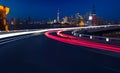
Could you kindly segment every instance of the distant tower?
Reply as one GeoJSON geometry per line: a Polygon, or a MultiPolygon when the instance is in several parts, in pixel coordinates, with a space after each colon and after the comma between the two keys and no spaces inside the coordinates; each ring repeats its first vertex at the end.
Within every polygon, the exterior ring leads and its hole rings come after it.
{"type": "Polygon", "coordinates": [[[92,14],[95,15],[96,15],[96,8],[94,4],[92,7],[92,14]]]}
{"type": "Polygon", "coordinates": [[[93,22],[94,25],[97,25],[97,18],[96,13],[96,9],[95,5],[93,5],[92,10],[93,22]]]}
{"type": "Polygon", "coordinates": [[[58,8],[57,17],[57,21],[59,24],[60,20],[60,13],[58,8]]]}

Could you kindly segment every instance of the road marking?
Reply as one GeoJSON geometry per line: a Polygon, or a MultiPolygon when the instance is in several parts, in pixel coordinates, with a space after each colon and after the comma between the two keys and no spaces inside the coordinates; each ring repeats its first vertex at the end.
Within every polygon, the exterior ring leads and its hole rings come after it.
{"type": "Polygon", "coordinates": [[[2,40],[3,42],[0,41],[1,42],[0,45],[6,44],[12,42],[23,39],[28,38],[35,36],[41,35],[39,34],[36,35],[35,33],[35,35],[33,34],[30,35],[21,36],[17,37],[4,40],[2,40]]]}

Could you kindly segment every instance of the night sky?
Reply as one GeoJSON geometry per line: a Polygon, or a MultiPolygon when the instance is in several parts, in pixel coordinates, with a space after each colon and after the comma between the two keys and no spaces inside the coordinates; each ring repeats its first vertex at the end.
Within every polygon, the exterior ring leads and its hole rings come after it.
{"type": "Polygon", "coordinates": [[[96,7],[96,12],[98,16],[104,18],[112,20],[120,20],[120,0],[0,0],[1,1],[0,3],[7,6],[11,8],[10,12],[8,16],[8,18],[14,17],[19,18],[25,18],[29,16],[33,19],[37,20],[41,20],[52,19],[56,18],[57,9],[59,8],[60,10],[60,17],[62,18],[64,16],[69,16],[74,15],[74,14],[79,12],[82,16],[83,15],[86,13],[91,11],[93,5],[97,6],[96,7]]]}

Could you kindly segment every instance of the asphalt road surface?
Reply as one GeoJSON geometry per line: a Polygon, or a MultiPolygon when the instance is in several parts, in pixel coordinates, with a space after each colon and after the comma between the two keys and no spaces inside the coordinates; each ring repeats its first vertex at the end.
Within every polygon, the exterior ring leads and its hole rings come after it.
{"type": "Polygon", "coordinates": [[[48,38],[43,34],[36,35],[33,34],[25,36],[15,38],[10,40],[1,41],[2,44],[0,44],[0,73],[120,73],[120,58],[118,57],[112,56],[102,53],[97,52],[92,50],[92,51],[87,49],[90,49],[86,47],[72,45],[57,41],[48,38]]]}

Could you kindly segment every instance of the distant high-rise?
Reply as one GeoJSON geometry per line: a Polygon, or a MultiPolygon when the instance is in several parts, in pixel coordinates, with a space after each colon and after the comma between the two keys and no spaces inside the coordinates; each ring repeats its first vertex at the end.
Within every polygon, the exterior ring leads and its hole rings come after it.
{"type": "Polygon", "coordinates": [[[79,13],[76,13],[75,18],[76,16],[76,24],[79,24],[83,18],[79,13]]]}
{"type": "Polygon", "coordinates": [[[59,24],[60,20],[60,13],[58,8],[57,17],[57,21],[59,24]]]}
{"type": "Polygon", "coordinates": [[[96,15],[96,8],[94,4],[92,7],[92,14],[96,15]]]}
{"type": "Polygon", "coordinates": [[[90,26],[91,25],[97,25],[97,18],[96,13],[96,9],[95,5],[93,5],[91,11],[90,15],[89,13],[89,18],[88,18],[90,26]]]}
{"type": "Polygon", "coordinates": [[[63,18],[63,23],[68,23],[68,17],[67,16],[63,18]]]}

